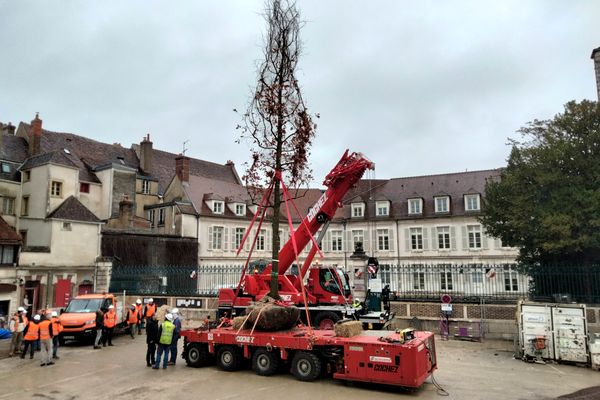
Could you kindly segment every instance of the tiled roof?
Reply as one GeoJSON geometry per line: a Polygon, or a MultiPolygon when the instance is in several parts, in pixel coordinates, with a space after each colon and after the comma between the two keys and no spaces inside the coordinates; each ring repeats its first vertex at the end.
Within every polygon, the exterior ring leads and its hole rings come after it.
{"type": "Polygon", "coordinates": [[[69,220],[87,222],[94,222],[99,223],[100,221],[97,217],[76,198],[74,196],[70,196],[46,217],[51,218],[69,220]]]}
{"type": "Polygon", "coordinates": [[[20,235],[0,216],[0,244],[7,245],[15,245],[22,244],[22,239],[20,235]]]}
{"type": "Polygon", "coordinates": [[[2,136],[2,146],[0,146],[0,159],[9,161],[13,161],[18,163],[22,163],[26,159],[28,155],[28,145],[24,138],[18,137],[17,136],[3,133],[0,133],[2,136]]]}
{"type": "Polygon", "coordinates": [[[73,168],[77,168],[76,163],[71,156],[67,154],[60,150],[50,152],[41,154],[30,158],[21,166],[20,170],[25,170],[29,169],[46,164],[51,163],[65,166],[73,168]]]}
{"type": "Polygon", "coordinates": [[[0,171],[0,179],[5,180],[11,181],[19,183],[21,180],[19,169],[20,163],[18,163],[7,161],[2,161],[2,168],[0,171]],[[4,167],[7,166],[9,170],[8,172],[4,172],[4,167]]]}

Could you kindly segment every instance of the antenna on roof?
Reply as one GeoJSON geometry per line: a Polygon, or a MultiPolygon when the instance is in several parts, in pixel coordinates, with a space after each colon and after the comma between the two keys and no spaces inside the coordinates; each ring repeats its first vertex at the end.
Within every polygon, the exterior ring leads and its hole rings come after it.
{"type": "Polygon", "coordinates": [[[182,153],[184,156],[185,154],[188,149],[187,150],[186,145],[189,141],[190,140],[186,140],[183,142],[183,146],[182,153]]]}

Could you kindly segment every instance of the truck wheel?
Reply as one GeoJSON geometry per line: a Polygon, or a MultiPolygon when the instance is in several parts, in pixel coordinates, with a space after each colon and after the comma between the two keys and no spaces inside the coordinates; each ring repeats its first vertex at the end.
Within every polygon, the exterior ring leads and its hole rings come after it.
{"type": "Polygon", "coordinates": [[[236,349],[232,346],[221,346],[217,352],[217,366],[221,369],[227,371],[235,371],[239,369],[242,363],[242,354],[236,349]]]}
{"type": "Polygon", "coordinates": [[[292,374],[299,380],[304,381],[312,381],[316,379],[320,376],[322,368],[321,360],[314,354],[307,352],[299,351],[295,355],[292,361],[292,365],[291,370],[292,374]]]}
{"type": "Polygon", "coordinates": [[[314,323],[315,327],[321,330],[333,330],[335,323],[340,320],[340,316],[334,312],[328,311],[324,311],[317,314],[315,318],[314,323]]]}
{"type": "Polygon", "coordinates": [[[263,348],[258,348],[254,353],[252,359],[252,367],[256,374],[263,376],[267,376],[274,375],[277,371],[279,369],[280,361],[279,355],[273,351],[270,352],[263,348]]]}
{"type": "Polygon", "coordinates": [[[208,365],[210,362],[210,354],[206,344],[193,343],[188,345],[187,353],[186,362],[188,366],[196,368],[208,365]]]}

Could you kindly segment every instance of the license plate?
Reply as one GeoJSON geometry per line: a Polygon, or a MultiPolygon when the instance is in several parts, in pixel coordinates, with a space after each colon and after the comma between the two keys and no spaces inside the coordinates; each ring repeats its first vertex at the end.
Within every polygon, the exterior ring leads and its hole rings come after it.
{"type": "Polygon", "coordinates": [[[66,340],[73,340],[76,338],[73,336],[64,336],[62,337],[66,340]]]}

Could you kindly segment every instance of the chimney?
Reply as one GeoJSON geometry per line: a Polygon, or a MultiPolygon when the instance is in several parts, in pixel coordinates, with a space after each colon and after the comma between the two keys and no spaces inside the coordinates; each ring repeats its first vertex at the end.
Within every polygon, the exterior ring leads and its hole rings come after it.
{"type": "Polygon", "coordinates": [[[181,154],[176,157],[175,162],[176,160],[176,174],[180,181],[183,182],[189,182],[189,163],[190,159],[183,155],[181,154]]]}
{"type": "Polygon", "coordinates": [[[122,200],[119,203],[119,224],[121,228],[128,228],[132,225],[133,213],[133,202],[129,200],[128,196],[124,195],[122,200]]]}
{"type": "Polygon", "coordinates": [[[600,47],[596,48],[592,51],[591,57],[594,61],[597,90],[598,101],[600,101],[600,47]]]}
{"type": "Polygon", "coordinates": [[[140,166],[143,171],[148,174],[152,174],[153,160],[153,144],[150,140],[150,134],[148,134],[142,141],[140,144],[140,166]]]}
{"type": "Polygon", "coordinates": [[[7,134],[14,136],[15,135],[15,131],[16,127],[10,122],[8,124],[4,126],[4,128],[7,134]]]}
{"type": "Polygon", "coordinates": [[[39,117],[39,113],[36,113],[35,119],[31,121],[31,129],[29,135],[29,155],[34,156],[39,154],[41,149],[40,148],[42,132],[42,121],[39,117]]]}

